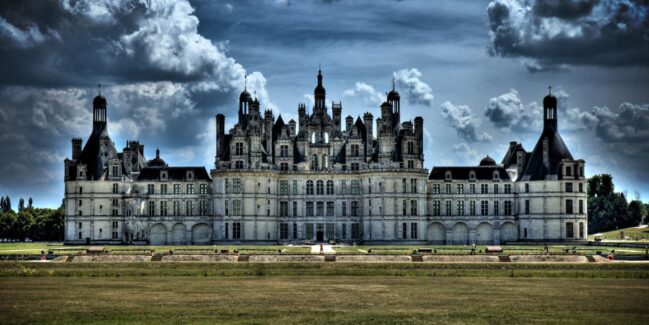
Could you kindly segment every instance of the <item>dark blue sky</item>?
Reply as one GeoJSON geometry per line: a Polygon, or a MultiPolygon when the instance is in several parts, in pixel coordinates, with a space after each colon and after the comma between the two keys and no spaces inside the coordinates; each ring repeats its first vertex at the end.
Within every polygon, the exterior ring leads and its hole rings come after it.
{"type": "Polygon", "coordinates": [[[256,91],[262,105],[287,118],[295,118],[298,102],[310,102],[319,63],[322,67],[329,101],[342,101],[344,115],[357,116],[368,110],[377,116],[379,106],[394,77],[402,99],[402,119],[424,116],[426,166],[476,164],[485,154],[500,159],[510,141],[520,141],[530,151],[541,133],[540,103],[550,83],[560,102],[559,128],[574,157],[587,160],[587,174],[612,173],[619,190],[649,198],[649,72],[649,13],[644,1],[580,0],[414,1],[292,1],[288,0],[200,1],[130,0],[102,1],[4,1],[0,5],[0,192],[13,198],[33,196],[37,206],[58,206],[63,196],[63,159],[70,156],[70,139],[76,136],[87,139],[91,128],[91,100],[100,81],[108,101],[109,133],[119,149],[130,139],[142,140],[149,158],[158,146],[169,164],[212,166],[214,153],[214,114],[226,113],[226,125],[232,125],[236,116],[236,98],[243,86],[244,74],[248,74],[248,88],[256,91]]]}

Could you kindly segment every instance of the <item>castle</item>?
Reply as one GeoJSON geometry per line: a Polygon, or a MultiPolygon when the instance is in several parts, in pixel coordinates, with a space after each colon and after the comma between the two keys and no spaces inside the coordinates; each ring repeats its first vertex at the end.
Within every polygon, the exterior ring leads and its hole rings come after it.
{"type": "Polygon", "coordinates": [[[214,168],[209,172],[203,167],[171,167],[161,157],[158,149],[155,158],[146,160],[142,143],[129,140],[120,153],[108,135],[107,100],[99,94],[93,101],[93,131],[85,145],[80,138],[72,139],[72,158],[65,161],[65,241],[72,244],[87,243],[209,244],[214,243],[331,241],[387,243],[486,244],[522,241],[586,241],[587,231],[585,161],[574,159],[558,132],[557,99],[549,93],[544,99],[543,130],[535,147],[528,153],[520,143],[512,142],[500,163],[487,156],[477,166],[424,168],[423,139],[423,117],[401,122],[400,94],[393,88],[380,108],[380,118],[366,112],[362,118],[345,117],[343,129],[341,101],[327,106],[322,72],[318,71],[312,110],[308,112],[305,104],[298,104],[298,121],[285,121],[268,109],[261,113],[259,101],[244,89],[239,98],[237,123],[225,134],[225,115],[216,115],[216,151],[214,168]]]}

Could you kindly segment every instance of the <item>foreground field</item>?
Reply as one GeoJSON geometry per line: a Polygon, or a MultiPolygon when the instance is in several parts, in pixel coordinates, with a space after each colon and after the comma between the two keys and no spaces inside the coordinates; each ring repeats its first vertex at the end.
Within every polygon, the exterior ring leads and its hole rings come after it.
{"type": "MultiPolygon", "coordinates": [[[[613,241],[617,241],[624,240],[624,238],[620,238],[620,232],[623,232],[625,237],[627,236],[630,237],[630,241],[635,241],[640,240],[644,237],[648,239],[643,242],[649,244],[649,227],[645,226],[640,227],[632,227],[616,230],[605,232],[598,234],[602,239],[606,238],[606,240],[613,241]]],[[[595,234],[588,236],[589,240],[594,240],[595,234]]]]}
{"type": "Polygon", "coordinates": [[[287,324],[298,323],[347,323],[351,324],[410,323],[430,324],[441,323],[459,323],[486,324],[501,323],[612,324],[647,324],[649,320],[649,265],[628,263],[599,265],[555,264],[516,265],[488,264],[360,264],[220,264],[182,263],[170,264],[138,263],[118,264],[28,263],[0,262],[0,324],[25,323],[261,323],[287,324]]]}

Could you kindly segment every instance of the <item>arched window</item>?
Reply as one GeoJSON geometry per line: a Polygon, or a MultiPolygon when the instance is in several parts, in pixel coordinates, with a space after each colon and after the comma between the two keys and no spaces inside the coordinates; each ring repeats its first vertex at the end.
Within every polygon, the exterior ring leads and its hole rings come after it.
{"type": "Polygon", "coordinates": [[[326,186],[326,194],[329,195],[333,195],[334,193],[334,184],[332,180],[328,180],[326,186]]]}
{"type": "Polygon", "coordinates": [[[314,194],[314,190],[313,181],[309,180],[308,179],[306,187],[306,191],[307,195],[312,195],[314,194]]]}
{"type": "Polygon", "coordinates": [[[311,141],[312,143],[316,143],[316,134],[317,133],[313,132],[311,137],[311,141]]]}
{"type": "Polygon", "coordinates": [[[324,135],[324,143],[329,143],[329,137],[328,132],[325,132],[324,135]]]}
{"type": "Polygon", "coordinates": [[[328,157],[327,155],[323,155],[322,158],[322,169],[327,169],[329,168],[328,163],[328,157]]]}
{"type": "Polygon", "coordinates": [[[322,180],[318,180],[316,184],[316,194],[319,195],[324,195],[324,182],[322,180]]]}
{"type": "Polygon", "coordinates": [[[452,176],[451,171],[446,171],[445,175],[445,179],[447,180],[451,180],[452,178],[452,176]]]}
{"type": "Polygon", "coordinates": [[[494,171],[493,174],[493,179],[499,179],[499,175],[500,176],[498,171],[494,171]]]}
{"type": "Polygon", "coordinates": [[[471,170],[469,174],[470,181],[471,180],[475,180],[476,176],[476,175],[475,171],[471,170]]]}
{"type": "Polygon", "coordinates": [[[314,154],[312,157],[312,170],[318,170],[318,156],[314,154]]]}

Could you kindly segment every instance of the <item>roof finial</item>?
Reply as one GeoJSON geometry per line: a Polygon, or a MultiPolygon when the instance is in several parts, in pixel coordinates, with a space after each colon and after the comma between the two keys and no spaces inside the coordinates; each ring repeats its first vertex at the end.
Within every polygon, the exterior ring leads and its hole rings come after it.
{"type": "Polygon", "coordinates": [[[98,86],[98,95],[101,96],[101,83],[99,83],[98,86]]]}
{"type": "Polygon", "coordinates": [[[244,77],[244,91],[248,90],[247,89],[247,74],[245,74],[244,77]]]}
{"type": "Polygon", "coordinates": [[[548,86],[549,94],[550,96],[551,94],[552,86],[550,85],[548,86]]]}
{"type": "Polygon", "coordinates": [[[319,74],[321,71],[321,65],[319,62],[319,74]]]}
{"type": "Polygon", "coordinates": [[[159,158],[160,156],[160,152],[159,148],[156,148],[156,158],[159,158]]]}
{"type": "Polygon", "coordinates": [[[393,75],[392,80],[392,89],[394,92],[395,88],[395,78],[393,75]]]}

